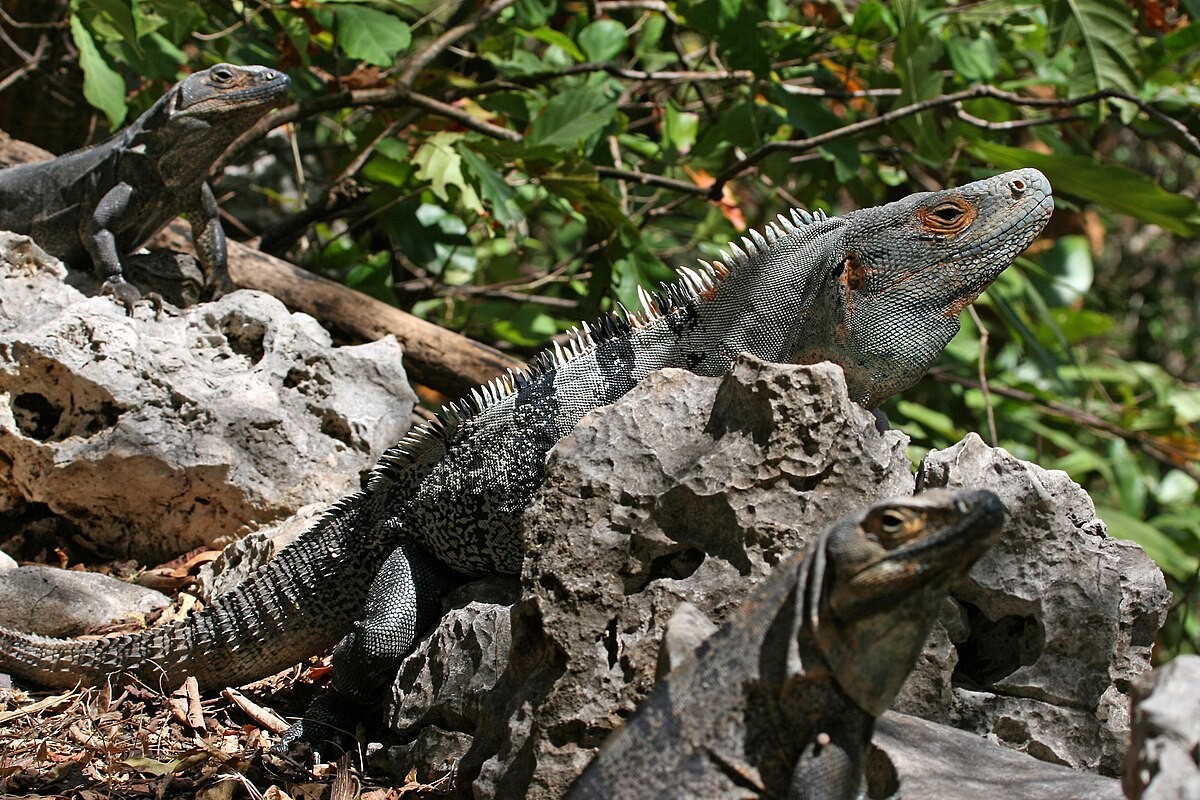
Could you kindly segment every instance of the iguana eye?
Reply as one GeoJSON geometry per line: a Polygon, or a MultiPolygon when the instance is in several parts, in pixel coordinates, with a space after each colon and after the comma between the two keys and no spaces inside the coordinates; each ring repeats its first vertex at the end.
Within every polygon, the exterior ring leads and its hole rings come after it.
{"type": "Polygon", "coordinates": [[[948,204],[944,204],[934,209],[932,213],[942,221],[948,223],[953,223],[963,214],[962,210],[956,206],[948,204]]]}
{"type": "Polygon", "coordinates": [[[212,74],[215,79],[222,82],[232,81],[234,77],[233,71],[227,67],[220,65],[213,68],[212,74]]]}
{"type": "Polygon", "coordinates": [[[907,520],[905,516],[898,512],[889,510],[882,513],[880,517],[880,525],[883,532],[887,534],[897,534],[902,532],[905,528],[907,520]]]}

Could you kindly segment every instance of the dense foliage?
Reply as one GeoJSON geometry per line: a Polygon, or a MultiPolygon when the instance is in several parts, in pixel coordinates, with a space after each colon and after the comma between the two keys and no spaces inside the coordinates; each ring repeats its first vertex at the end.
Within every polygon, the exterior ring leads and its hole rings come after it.
{"type": "MultiPolygon", "coordinates": [[[[914,457],[973,432],[1045,467],[1064,469],[1090,490],[1112,534],[1140,542],[1162,567],[1179,600],[1160,642],[1160,658],[1197,649],[1200,566],[1200,352],[1196,332],[1200,267],[1198,188],[1200,81],[1200,2],[1114,0],[852,3],[715,0],[512,0],[441,2],[74,0],[58,3],[18,2],[28,18],[1,20],[10,38],[2,87],[12,97],[24,91],[68,106],[81,93],[93,107],[73,106],[80,123],[66,129],[96,138],[145,108],[183,73],[223,60],[279,66],[292,74],[295,100],[226,159],[236,165],[269,151],[252,169],[230,170],[225,187],[249,171],[257,191],[243,192],[233,215],[270,250],[429,319],[520,353],[618,301],[635,303],[635,286],[672,278],[671,266],[711,256],[738,231],[795,204],[835,213],[1023,165],[1043,169],[1056,189],[1058,211],[1047,234],[980,301],[931,378],[885,408],[892,421],[912,435],[914,457]]],[[[36,138],[0,92],[0,125],[21,138],[36,138]]]]}

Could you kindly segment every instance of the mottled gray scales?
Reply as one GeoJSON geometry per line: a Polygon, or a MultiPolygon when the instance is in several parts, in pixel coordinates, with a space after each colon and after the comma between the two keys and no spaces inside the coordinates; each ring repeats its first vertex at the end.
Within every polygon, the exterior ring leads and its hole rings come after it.
{"type": "MultiPolygon", "coordinates": [[[[603,317],[535,358],[527,371],[497,377],[388,450],[373,471],[366,490],[336,504],[317,526],[239,589],[192,619],[156,630],[103,642],[53,642],[0,629],[0,667],[26,679],[62,687],[124,673],[172,684],[193,673],[207,689],[236,684],[276,672],[346,636],[335,665],[334,683],[359,698],[369,697],[426,625],[427,610],[452,579],[436,574],[441,565],[469,575],[518,573],[521,563],[519,517],[542,481],[547,453],[589,411],[613,402],[657,369],[679,366],[706,375],[722,375],[742,350],[766,360],[834,361],[844,367],[851,397],[870,408],[919,379],[958,327],[958,314],[1039,234],[1053,208],[1049,184],[1038,171],[1028,169],[835,217],[795,211],[731,246],[718,260],[679,270],[680,281],[657,294],[642,293],[642,307],[603,317]],[[395,636],[370,633],[382,625],[395,636]]],[[[324,720],[345,704],[327,698],[312,718],[324,720]]]]}

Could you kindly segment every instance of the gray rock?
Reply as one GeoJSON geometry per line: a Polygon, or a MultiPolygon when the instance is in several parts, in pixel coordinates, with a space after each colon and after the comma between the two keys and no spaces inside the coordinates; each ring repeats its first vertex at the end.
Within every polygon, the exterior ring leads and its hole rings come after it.
{"type": "Polygon", "coordinates": [[[1182,655],[1167,664],[1139,677],[1133,684],[1132,741],[1123,769],[1122,783],[1129,800],[1197,800],[1200,796],[1200,656],[1182,655]]]}
{"type": "MultiPolygon", "coordinates": [[[[720,621],[741,602],[752,584],[771,572],[772,565],[849,508],[913,490],[913,480],[902,433],[877,431],[874,416],[847,400],[841,371],[833,366],[789,367],[744,360],[725,379],[708,379],[672,369],[653,376],[616,405],[591,414],[551,453],[546,482],[524,518],[526,553],[521,598],[511,613],[512,658],[497,688],[451,728],[477,734],[458,769],[462,792],[478,772],[473,789],[481,797],[559,797],[602,742],[654,683],[662,630],[681,602],[689,603],[720,621]]],[[[392,725],[414,733],[428,721],[442,726],[437,697],[424,677],[452,670],[453,654],[428,644],[463,628],[462,616],[453,614],[407,661],[396,684],[406,714],[391,714],[392,725]]]]}
{"type": "Polygon", "coordinates": [[[146,614],[171,603],[169,598],[159,592],[98,573],[59,569],[37,564],[0,572],[0,625],[47,636],[68,637],[97,629],[118,620],[146,614]]]}
{"type": "MultiPolygon", "coordinates": [[[[406,660],[395,688],[388,721],[406,741],[394,763],[413,768],[424,753],[454,753],[458,796],[547,798],[561,796],[598,747],[649,691],[661,659],[677,660],[701,634],[669,634],[665,652],[659,647],[668,621],[683,603],[719,623],[782,557],[830,522],[873,501],[914,490],[902,434],[877,431],[874,417],[846,400],[840,369],[829,366],[789,367],[744,360],[723,380],[669,370],[652,377],[617,404],[589,415],[550,455],[545,483],[524,518],[526,556],[518,602],[508,611],[468,585],[441,626],[406,660]],[[499,643],[509,641],[509,662],[498,677],[499,643]]],[[[1108,769],[1119,755],[1124,695],[1129,678],[1143,668],[1167,599],[1161,576],[1135,545],[1108,539],[1086,496],[1062,474],[1042,471],[970,437],[960,446],[928,457],[920,476],[925,485],[984,486],[1002,494],[1013,516],[997,555],[953,591],[905,697],[924,716],[967,726],[1046,761],[1108,769]]],[[[1010,752],[996,763],[1013,763],[1014,796],[1070,796],[1067,787],[1094,786],[1101,797],[1111,796],[1116,783],[1035,762],[1010,752]]]]}
{"type": "Polygon", "coordinates": [[[6,553],[0,551],[0,572],[6,571],[17,568],[18,564],[13,558],[6,553]]]}
{"type": "Polygon", "coordinates": [[[978,735],[903,714],[888,712],[878,720],[865,768],[868,797],[919,798],[923,800],[962,800],[966,798],[1004,798],[1008,800],[1118,800],[1123,796],[1118,780],[1050,764],[1001,746],[978,735]]]}
{"type": "Polygon", "coordinates": [[[918,705],[907,695],[895,708],[995,737],[1004,744],[1050,762],[1117,775],[1128,737],[1129,682],[1150,667],[1150,651],[1171,599],[1161,572],[1136,543],[1110,538],[1088,495],[1065,474],[1018,460],[1002,449],[989,447],[971,433],[959,445],[927,456],[917,478],[921,488],[986,486],[1001,495],[1011,515],[1003,537],[974,567],[968,579],[951,589],[961,611],[951,656],[944,642],[939,655],[928,654],[910,680],[956,687],[931,706],[934,696],[927,692],[918,705]]]}
{"type": "Polygon", "coordinates": [[[132,319],[108,297],[85,298],[62,283],[63,268],[20,237],[0,234],[0,465],[0,512],[15,516],[26,504],[40,504],[79,527],[81,539],[103,554],[157,561],[194,547],[229,541],[241,525],[284,518],[306,503],[331,501],[359,488],[361,474],[408,428],[414,400],[400,363],[401,348],[392,337],[356,347],[333,347],[328,333],[308,315],[289,313],[279,301],[258,292],[238,291],[212,302],[155,317],[152,307],[139,305],[132,319]]]}

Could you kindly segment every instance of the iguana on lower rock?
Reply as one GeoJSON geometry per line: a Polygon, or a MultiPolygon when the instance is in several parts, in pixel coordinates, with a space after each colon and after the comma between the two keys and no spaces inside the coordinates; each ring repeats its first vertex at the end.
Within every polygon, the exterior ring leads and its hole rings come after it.
{"type": "Polygon", "coordinates": [[[849,800],[859,795],[864,757],[876,719],[891,704],[919,655],[951,583],[960,578],[999,537],[1006,511],[992,491],[936,491],[879,504],[827,528],[806,552],[787,558],[752,594],[724,626],[705,641],[693,658],[666,676],[639,707],[624,728],[611,737],[568,792],[568,800],[639,800],[647,797],[704,800],[723,798],[803,798],[807,800],[849,800]]]}
{"type": "Polygon", "coordinates": [[[218,64],[181,80],[134,122],[106,141],[47,161],[0,169],[0,229],[30,235],[43,249],[74,267],[90,260],[105,289],[129,308],[141,295],[124,277],[123,260],[180,213],[188,213],[197,255],[210,283],[221,293],[233,289],[227,273],[225,239],[215,198],[206,178],[209,168],[233,141],[287,95],[291,80],[283,73],[267,67],[218,64]]]}
{"type": "Polygon", "coordinates": [[[519,574],[522,557],[519,518],[543,479],[546,454],[587,412],[617,400],[653,370],[679,366],[704,375],[724,374],[740,351],[778,362],[831,360],[843,366],[852,398],[871,408],[918,380],[958,329],[958,316],[1040,232],[1054,209],[1049,183],[1038,170],[1026,169],[836,217],[797,211],[768,224],[764,235],[752,232],[719,261],[681,270],[681,280],[657,294],[642,293],[643,308],[608,315],[540,355],[526,372],[504,375],[445,408],[440,418],[409,434],[380,459],[365,490],[337,502],[316,525],[233,592],[185,621],[131,635],[92,641],[53,640],[0,629],[0,670],[53,687],[98,682],[123,674],[172,688],[193,675],[205,689],[237,685],[275,673],[341,640],[334,653],[333,699],[320,706],[325,710],[374,701],[403,658],[440,613],[440,596],[459,575],[519,574]]]}

